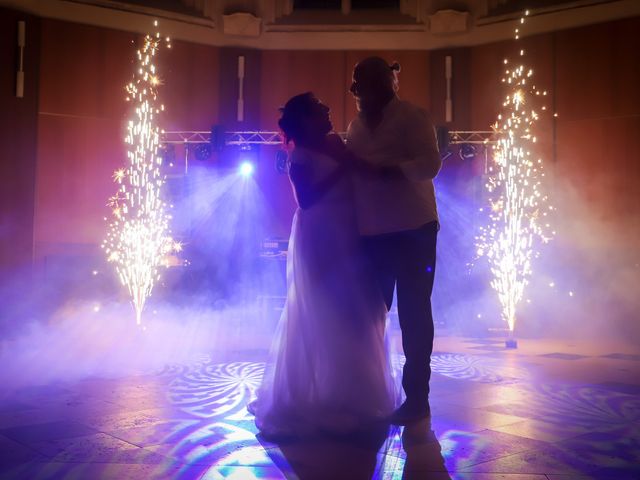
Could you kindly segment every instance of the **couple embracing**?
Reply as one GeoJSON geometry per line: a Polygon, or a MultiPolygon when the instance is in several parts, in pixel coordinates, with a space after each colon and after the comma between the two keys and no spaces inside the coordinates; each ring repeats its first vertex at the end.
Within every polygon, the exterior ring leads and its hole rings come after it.
{"type": "Polygon", "coordinates": [[[381,57],[369,57],[355,65],[351,88],[359,113],[349,126],[345,143],[333,131],[328,108],[311,93],[294,96],[283,107],[279,125],[287,142],[295,145],[290,155],[289,174],[299,209],[294,214],[287,263],[287,298],[257,398],[249,407],[261,432],[273,436],[303,435],[326,431],[346,434],[383,421],[404,425],[429,417],[430,358],[433,346],[434,329],[430,299],[434,280],[437,232],[439,228],[433,181],[441,166],[434,128],[425,111],[397,97],[399,64],[388,65],[381,57]],[[404,402],[394,380],[385,330],[387,313],[392,304],[395,288],[405,361],[402,374],[404,402]]]}

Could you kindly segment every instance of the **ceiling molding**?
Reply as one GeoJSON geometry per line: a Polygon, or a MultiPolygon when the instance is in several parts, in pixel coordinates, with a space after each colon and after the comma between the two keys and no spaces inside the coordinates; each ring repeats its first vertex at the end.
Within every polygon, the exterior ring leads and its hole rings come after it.
{"type": "MultiPolygon", "coordinates": [[[[162,32],[173,39],[209,45],[242,47],[260,49],[314,50],[424,50],[477,45],[512,39],[517,20],[514,16],[498,17],[484,17],[473,22],[468,31],[459,34],[433,35],[424,23],[403,24],[357,24],[290,26],[267,24],[258,37],[224,35],[218,19],[172,12],[141,6],[123,7],[123,2],[108,0],[90,0],[90,3],[73,0],[0,0],[0,6],[25,11],[38,16],[126,31],[144,33],[150,31],[153,19],[159,19],[162,32]]],[[[533,11],[522,32],[523,37],[632,17],[640,16],[640,0],[620,0],[606,3],[579,2],[581,6],[550,11],[533,11]]]]}

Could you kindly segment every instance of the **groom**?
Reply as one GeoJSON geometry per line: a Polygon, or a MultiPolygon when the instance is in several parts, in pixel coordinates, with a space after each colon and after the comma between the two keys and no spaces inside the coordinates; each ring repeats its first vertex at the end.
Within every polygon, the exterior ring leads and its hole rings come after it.
{"type": "Polygon", "coordinates": [[[356,172],[354,176],[355,200],[358,225],[366,251],[374,268],[388,309],[392,304],[394,288],[397,289],[398,312],[406,361],[403,371],[402,385],[406,394],[406,401],[392,414],[392,423],[405,425],[430,416],[429,400],[430,358],[433,349],[434,327],[430,300],[434,280],[436,257],[436,240],[439,227],[433,180],[442,166],[434,128],[425,111],[397,97],[399,64],[388,65],[381,57],[368,57],[355,66],[350,90],[355,98],[359,114],[348,127],[347,144],[353,156],[356,172]]]}

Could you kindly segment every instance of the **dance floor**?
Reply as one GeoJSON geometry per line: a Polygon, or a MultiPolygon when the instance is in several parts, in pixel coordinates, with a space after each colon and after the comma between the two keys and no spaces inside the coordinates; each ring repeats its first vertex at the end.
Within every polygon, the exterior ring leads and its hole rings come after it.
{"type": "MultiPolygon", "coordinates": [[[[461,479],[494,480],[600,479],[623,480],[640,478],[640,355],[631,347],[520,339],[518,350],[505,350],[503,340],[462,338],[439,335],[432,361],[432,420],[403,428],[346,436],[326,435],[274,444],[258,436],[246,406],[261,378],[265,353],[259,350],[220,352],[198,358],[190,365],[171,365],[156,373],[118,378],[94,378],[21,389],[4,398],[0,406],[0,478],[5,479],[273,479],[461,479]]],[[[402,357],[395,356],[396,367],[402,363],[402,357]]]]}

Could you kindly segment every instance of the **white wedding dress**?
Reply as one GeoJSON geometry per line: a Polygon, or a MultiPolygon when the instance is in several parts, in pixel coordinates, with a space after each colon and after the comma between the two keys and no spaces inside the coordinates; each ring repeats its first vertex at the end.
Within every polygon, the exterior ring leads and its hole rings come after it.
{"type": "MultiPolygon", "coordinates": [[[[396,406],[398,397],[390,364],[385,332],[386,310],[383,300],[375,285],[375,278],[367,269],[359,242],[349,178],[345,176],[336,182],[317,203],[304,210],[298,208],[293,219],[287,263],[287,301],[275,335],[270,358],[256,399],[250,406],[258,428],[268,434],[297,435],[323,431],[346,433],[388,416],[396,406]]],[[[292,153],[290,162],[309,165],[314,184],[329,175],[338,166],[332,157],[298,147],[292,153]]]]}

